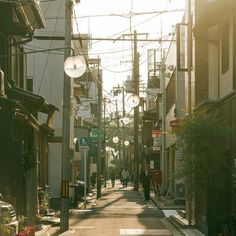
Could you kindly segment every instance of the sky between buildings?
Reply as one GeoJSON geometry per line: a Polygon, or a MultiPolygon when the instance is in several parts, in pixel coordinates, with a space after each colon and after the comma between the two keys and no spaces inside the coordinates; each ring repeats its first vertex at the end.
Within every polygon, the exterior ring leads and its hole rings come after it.
{"type": "MultiPolygon", "coordinates": [[[[137,39],[172,39],[171,33],[175,31],[174,25],[181,21],[184,11],[175,11],[179,9],[184,9],[185,0],[98,0],[81,0],[80,3],[75,5],[75,12],[76,22],[74,22],[74,31],[83,34],[91,34],[92,38],[96,38],[129,39],[136,29],[138,35],[137,39]]],[[[108,93],[113,87],[118,85],[122,86],[127,77],[132,75],[132,60],[133,42],[129,41],[120,41],[92,40],[92,47],[90,51],[90,58],[101,58],[101,67],[103,71],[104,90],[104,94],[108,93]]],[[[144,84],[147,80],[147,50],[151,48],[160,48],[161,46],[159,42],[138,41],[137,45],[140,56],[140,82],[144,84]]],[[[168,47],[168,43],[164,43],[161,47],[168,47]]]]}

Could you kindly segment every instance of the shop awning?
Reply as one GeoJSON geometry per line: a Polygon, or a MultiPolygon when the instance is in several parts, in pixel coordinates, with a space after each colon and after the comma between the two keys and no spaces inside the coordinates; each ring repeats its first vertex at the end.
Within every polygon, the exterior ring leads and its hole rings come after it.
{"type": "Polygon", "coordinates": [[[28,2],[20,3],[22,2],[18,1],[0,2],[0,32],[1,32],[7,35],[19,35],[23,37],[28,37],[33,34],[34,30],[36,29],[40,29],[45,27],[45,22],[40,8],[38,3],[34,0],[28,0],[28,2]]]}
{"type": "Polygon", "coordinates": [[[52,118],[55,112],[60,110],[55,106],[51,104],[46,103],[45,99],[43,97],[28,91],[15,86],[11,87],[8,83],[5,89],[5,91],[8,99],[11,99],[19,101],[26,109],[28,113],[32,114],[35,117],[36,113],[41,112],[48,115],[46,123],[47,126],[51,128],[52,122],[52,118]]]}

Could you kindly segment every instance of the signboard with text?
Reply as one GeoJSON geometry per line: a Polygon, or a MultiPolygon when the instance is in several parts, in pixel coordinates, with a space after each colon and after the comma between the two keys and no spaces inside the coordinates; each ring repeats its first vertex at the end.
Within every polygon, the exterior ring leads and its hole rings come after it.
{"type": "MultiPolygon", "coordinates": [[[[98,139],[98,129],[96,128],[92,128],[91,131],[90,137],[92,142],[93,142],[97,143],[98,139]]],[[[101,129],[100,132],[101,138],[101,142],[105,141],[104,140],[104,129],[101,129]]]]}

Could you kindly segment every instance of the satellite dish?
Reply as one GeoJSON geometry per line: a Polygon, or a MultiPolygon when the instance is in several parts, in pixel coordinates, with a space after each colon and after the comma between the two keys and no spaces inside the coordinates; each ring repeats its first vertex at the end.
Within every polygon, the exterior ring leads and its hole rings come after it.
{"type": "Polygon", "coordinates": [[[138,96],[134,94],[130,95],[127,99],[127,102],[130,107],[134,108],[138,106],[140,101],[140,100],[138,96]]]}
{"type": "Polygon", "coordinates": [[[78,55],[76,56],[69,57],[65,60],[64,65],[64,70],[66,74],[70,77],[74,78],[81,77],[85,72],[87,67],[86,64],[85,59],[81,56],[78,55]]]}

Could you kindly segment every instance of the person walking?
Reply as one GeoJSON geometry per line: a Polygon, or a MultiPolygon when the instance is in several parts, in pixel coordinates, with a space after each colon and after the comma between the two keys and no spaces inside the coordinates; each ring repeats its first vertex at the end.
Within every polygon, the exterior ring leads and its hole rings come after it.
{"type": "Polygon", "coordinates": [[[123,169],[122,167],[119,173],[120,181],[120,182],[123,186],[123,182],[122,175],[123,169]]]}
{"type": "Polygon", "coordinates": [[[110,175],[112,187],[113,189],[115,185],[115,172],[113,169],[111,172],[111,177],[110,175]]]}
{"type": "Polygon", "coordinates": [[[121,174],[123,182],[123,187],[127,187],[128,183],[129,176],[129,172],[127,168],[125,168],[122,172],[121,174]]]}
{"type": "Polygon", "coordinates": [[[141,181],[144,191],[144,197],[146,201],[149,201],[150,199],[150,189],[151,179],[151,175],[149,170],[149,168],[150,170],[149,165],[145,165],[145,168],[141,175],[141,181]]]}

